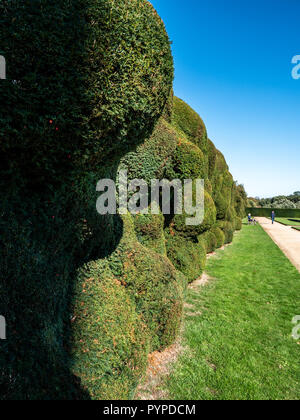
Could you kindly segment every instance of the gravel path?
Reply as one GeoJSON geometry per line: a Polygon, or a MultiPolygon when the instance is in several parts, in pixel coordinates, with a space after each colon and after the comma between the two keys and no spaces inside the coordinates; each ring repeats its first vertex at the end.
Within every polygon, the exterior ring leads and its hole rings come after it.
{"type": "Polygon", "coordinates": [[[273,226],[271,220],[263,217],[258,217],[260,218],[256,218],[262,227],[279,247],[292,263],[298,270],[300,273],[300,231],[298,231],[289,226],[285,226],[281,224],[275,222],[273,226]]]}

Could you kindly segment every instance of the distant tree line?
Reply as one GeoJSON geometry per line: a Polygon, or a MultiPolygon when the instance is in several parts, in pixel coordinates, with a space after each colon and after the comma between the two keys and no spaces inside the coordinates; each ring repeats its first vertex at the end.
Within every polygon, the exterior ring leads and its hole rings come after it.
{"type": "Polygon", "coordinates": [[[249,207],[260,207],[267,208],[290,209],[300,209],[300,191],[296,191],[291,195],[285,196],[283,195],[277,196],[270,198],[251,198],[253,197],[248,198],[248,203],[249,207]]]}

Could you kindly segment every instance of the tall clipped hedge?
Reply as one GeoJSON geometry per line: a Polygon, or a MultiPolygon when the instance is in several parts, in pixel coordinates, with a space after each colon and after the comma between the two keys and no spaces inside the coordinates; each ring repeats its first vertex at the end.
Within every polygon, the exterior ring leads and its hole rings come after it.
{"type": "Polygon", "coordinates": [[[187,215],[173,215],[166,219],[165,235],[167,239],[167,255],[178,269],[185,273],[190,282],[203,271],[204,264],[201,260],[200,249],[211,252],[223,245],[232,241],[234,231],[241,228],[241,217],[245,215],[246,194],[243,187],[234,182],[225,159],[223,155],[208,138],[205,126],[201,118],[192,108],[179,98],[174,97],[173,104],[172,124],[178,135],[177,147],[166,173],[168,178],[190,179],[194,181],[198,178],[203,178],[205,182],[205,210],[203,223],[199,226],[186,226],[185,220],[187,215]]]}
{"type": "MultiPolygon", "coordinates": [[[[100,217],[96,212],[95,184],[104,175],[113,179],[122,156],[152,136],[154,128],[171,97],[173,66],[170,44],[163,23],[149,2],[142,0],[59,0],[55,2],[48,0],[3,1],[0,5],[0,48],[7,61],[7,79],[0,84],[0,94],[5,106],[1,110],[0,149],[4,162],[1,168],[1,188],[2,192],[0,234],[0,313],[6,316],[9,330],[8,339],[0,346],[0,399],[51,399],[128,398],[132,393],[138,377],[142,373],[148,350],[166,345],[174,339],[179,324],[182,305],[183,278],[166,258],[144,247],[135,238],[132,243],[140,247],[140,259],[127,289],[123,277],[115,284],[116,272],[123,263],[114,252],[123,236],[123,221],[117,216],[100,217]],[[138,287],[139,272],[144,270],[143,254],[149,266],[158,265],[156,281],[159,287],[150,289],[143,300],[150,273],[138,287]],[[71,316],[87,297],[81,286],[85,275],[92,271],[95,281],[89,283],[89,297],[86,302],[86,312],[71,316]],[[101,349],[96,342],[113,343],[113,332],[120,337],[117,347],[112,346],[102,365],[98,359],[101,349]],[[111,317],[116,326],[116,331],[99,330],[96,317],[100,312],[104,323],[111,317]],[[88,341],[87,346],[95,357],[88,359],[79,344],[83,336],[88,341]],[[122,298],[127,305],[126,317],[112,309],[120,307],[122,298]],[[141,328],[147,330],[147,339],[139,344],[141,328]],[[108,300],[105,294],[106,290],[110,292],[108,300]],[[109,269],[105,269],[109,257],[109,269]]],[[[166,128],[166,136],[172,137],[172,130],[166,128]]]]}
{"type": "Polygon", "coordinates": [[[286,209],[266,208],[253,208],[247,207],[246,210],[247,214],[251,213],[253,216],[258,217],[270,217],[273,210],[275,211],[277,217],[292,218],[299,218],[300,216],[300,209],[286,209]]]}
{"type": "Polygon", "coordinates": [[[6,317],[9,331],[7,340],[0,343],[0,399],[125,399],[133,397],[137,383],[145,371],[148,352],[165,348],[174,341],[179,331],[186,285],[204,272],[206,253],[232,240],[234,230],[239,227],[244,210],[245,194],[241,186],[236,186],[223,156],[208,139],[205,126],[200,116],[183,101],[172,95],[173,65],[169,40],[162,21],[147,0],[14,0],[3,0],[0,5],[0,53],[6,57],[8,79],[0,83],[0,93],[5,105],[1,112],[0,150],[5,162],[1,167],[0,238],[0,314],[6,317]],[[119,169],[127,169],[129,180],[142,177],[149,186],[152,178],[205,179],[205,212],[203,225],[188,228],[184,222],[187,215],[98,215],[95,206],[98,195],[95,190],[96,182],[103,177],[117,181],[119,169]]]}
{"type": "Polygon", "coordinates": [[[141,0],[42,0],[3,0],[0,5],[0,45],[7,62],[7,80],[0,85],[0,95],[5,106],[1,111],[0,146],[1,155],[5,157],[5,164],[2,170],[2,175],[19,177],[32,182],[46,182],[64,177],[75,167],[85,165],[90,169],[92,165],[98,164],[111,153],[139,143],[151,133],[156,122],[162,113],[171,91],[173,76],[173,64],[169,40],[162,21],[148,1],[141,0]]]}
{"type": "Polygon", "coordinates": [[[152,215],[149,208],[149,214],[138,214],[133,216],[135,231],[138,241],[143,245],[153,250],[159,254],[166,255],[166,248],[164,232],[164,217],[162,213],[158,215],[152,215]]]}
{"type": "MultiPolygon", "coordinates": [[[[122,216],[123,224],[123,236],[115,250],[107,259],[112,272],[124,285],[130,294],[136,305],[137,312],[142,315],[147,326],[151,337],[151,350],[157,350],[162,349],[171,343],[176,336],[179,328],[182,306],[184,284],[178,281],[178,274],[174,267],[164,255],[159,254],[151,249],[141,245],[138,241],[135,232],[134,221],[131,215],[122,216]]],[[[154,225],[153,230],[156,229],[154,225]]]]}

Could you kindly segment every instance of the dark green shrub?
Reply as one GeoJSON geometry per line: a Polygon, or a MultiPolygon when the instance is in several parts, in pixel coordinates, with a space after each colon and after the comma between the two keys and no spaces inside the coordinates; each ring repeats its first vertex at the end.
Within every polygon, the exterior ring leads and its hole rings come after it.
{"type": "MultiPolygon", "coordinates": [[[[233,189],[235,185],[232,176],[228,171],[228,167],[227,169],[221,165],[223,172],[217,172],[217,176],[216,174],[213,181],[213,196],[215,203],[217,211],[217,219],[222,220],[232,220],[234,210],[232,202],[233,200],[233,189]]],[[[224,158],[220,158],[220,162],[222,162],[224,158]]]]}
{"type": "Polygon", "coordinates": [[[169,123],[171,124],[172,120],[173,107],[173,103],[174,93],[173,88],[170,93],[169,97],[166,103],[162,117],[169,123]]]}
{"type": "Polygon", "coordinates": [[[166,175],[168,179],[178,179],[182,180],[187,179],[202,179],[206,178],[207,174],[206,160],[202,151],[194,144],[186,140],[179,135],[177,146],[172,158],[171,166],[169,170],[166,175]]]}
{"type": "MultiPolygon", "coordinates": [[[[136,341],[136,349],[122,342],[107,372],[121,368],[122,361],[130,361],[123,374],[111,381],[106,377],[107,390],[100,395],[91,373],[97,372],[97,356],[87,361],[80,352],[75,356],[77,369],[89,370],[82,376],[83,389],[78,378],[72,374],[72,360],[70,356],[69,311],[77,269],[85,263],[107,257],[112,271],[123,267],[120,281],[124,283],[124,267],[128,254],[122,257],[113,254],[123,234],[123,221],[117,216],[99,217],[95,210],[95,186],[102,173],[115,180],[117,163],[122,155],[151,136],[155,125],[164,110],[172,87],[173,67],[169,41],[162,22],[148,1],[143,0],[67,1],[58,0],[4,1],[0,3],[0,30],[1,52],[7,60],[7,79],[0,84],[0,94],[5,106],[1,115],[0,148],[4,163],[1,167],[1,188],[2,193],[0,233],[0,307],[13,333],[0,349],[0,393],[2,399],[87,399],[98,395],[128,397],[136,380],[135,372],[130,376],[131,363],[139,354],[140,343],[136,341]]],[[[125,324],[138,328],[142,315],[148,324],[152,347],[165,346],[173,340],[178,329],[182,307],[182,281],[169,261],[139,244],[135,237],[128,249],[138,249],[140,258],[135,273],[128,282],[128,312],[120,322],[124,329],[124,341],[130,339],[125,324]],[[132,312],[136,304],[139,314],[132,312]],[[145,269],[144,277],[138,276],[145,269]]],[[[99,309],[93,300],[86,302],[91,331],[74,328],[73,349],[79,349],[76,337],[90,333],[89,340],[94,356],[96,351],[92,341],[102,335],[105,342],[110,340],[91,320],[99,309]]],[[[110,305],[120,303],[124,293],[109,285],[109,274],[102,284],[91,284],[91,292],[104,297],[103,284],[111,289],[110,305]]],[[[83,313],[78,325],[87,328],[83,313]]],[[[104,319],[109,312],[105,305],[102,310],[104,319]]],[[[174,136],[174,130],[169,126],[168,137],[174,136]]],[[[81,294],[75,283],[76,297],[81,294]]],[[[102,364],[99,374],[106,375],[102,364]]],[[[74,306],[79,308],[80,302],[75,299],[74,306]]],[[[164,156],[171,153],[169,147],[164,156]]]]}
{"type": "Polygon", "coordinates": [[[229,209],[229,204],[228,197],[227,197],[220,191],[215,194],[214,201],[216,208],[217,211],[216,216],[218,220],[223,220],[225,219],[229,209]]]}
{"type": "Polygon", "coordinates": [[[218,222],[217,226],[222,230],[225,236],[225,242],[223,243],[227,244],[232,242],[235,229],[235,226],[233,222],[225,221],[218,221],[218,222]]]}
{"type": "Polygon", "coordinates": [[[225,235],[223,231],[218,227],[217,226],[213,226],[211,229],[211,232],[214,234],[216,242],[216,248],[219,248],[223,246],[225,242],[225,235]]]}
{"type": "Polygon", "coordinates": [[[156,215],[150,214],[150,208],[148,215],[138,214],[133,217],[136,235],[139,242],[146,247],[151,249],[159,254],[166,255],[166,250],[164,232],[164,218],[162,214],[156,215]]]}
{"type": "Polygon", "coordinates": [[[74,169],[83,164],[90,169],[111,153],[139,143],[150,135],[168,100],[172,86],[173,74],[173,63],[169,40],[162,21],[150,3],[144,0],[91,0],[87,2],[83,0],[34,0],[30,1],[17,0],[0,2],[1,50],[7,61],[7,80],[0,84],[0,95],[5,106],[2,111],[0,135],[1,155],[5,158],[2,173],[36,183],[59,181],[74,169]]]}
{"type": "Polygon", "coordinates": [[[177,271],[167,258],[143,246],[137,241],[134,230],[134,225],[131,215],[122,216],[123,224],[123,236],[117,248],[108,259],[109,266],[113,273],[126,287],[135,303],[136,307],[137,313],[141,315],[150,332],[151,340],[151,350],[163,349],[174,341],[180,325],[183,301],[182,284],[178,280],[177,271]]]}
{"type": "Polygon", "coordinates": [[[91,259],[99,241],[99,231],[88,228],[90,222],[93,218],[95,202],[93,199],[93,213],[88,205],[86,197],[82,198],[76,191],[67,195],[63,189],[48,197],[49,202],[45,203],[37,195],[26,197],[26,194],[2,196],[1,206],[0,239],[0,311],[6,318],[10,332],[6,341],[0,344],[0,399],[86,399],[90,396],[84,391],[70,370],[70,361],[67,353],[68,343],[68,335],[65,327],[68,322],[69,299],[76,269],[85,259],[91,259]],[[63,203],[61,197],[69,198],[63,203]]]}
{"type": "Polygon", "coordinates": [[[234,198],[234,204],[235,210],[237,215],[241,218],[245,217],[246,213],[247,201],[248,201],[247,194],[243,185],[235,185],[234,198]]]}
{"type": "Polygon", "coordinates": [[[208,174],[209,178],[212,178],[214,174],[215,170],[217,155],[217,151],[214,145],[211,140],[208,139],[208,157],[209,165],[208,174]]]}
{"type": "Polygon", "coordinates": [[[192,108],[179,98],[174,97],[173,108],[172,123],[178,130],[186,135],[188,140],[189,140],[198,146],[206,156],[208,149],[208,144],[207,133],[206,128],[201,118],[192,108]]]}
{"type": "Polygon", "coordinates": [[[223,154],[219,151],[220,150],[215,149],[216,155],[215,168],[215,172],[218,174],[223,174],[228,173],[228,171],[229,169],[223,154]]]}
{"type": "Polygon", "coordinates": [[[72,370],[75,376],[79,378],[82,386],[89,394],[91,398],[96,400],[125,399],[132,398],[136,386],[147,365],[147,356],[149,349],[149,334],[145,325],[137,314],[134,304],[125,288],[118,279],[113,276],[105,261],[101,260],[90,263],[79,271],[73,298],[72,319],[72,345],[71,349],[72,363],[72,370]]]}
{"type": "Polygon", "coordinates": [[[216,238],[214,234],[211,230],[209,230],[198,236],[198,241],[204,243],[206,248],[206,252],[209,253],[214,252],[217,247],[217,242],[216,238]]]}
{"type": "Polygon", "coordinates": [[[165,231],[166,240],[167,254],[170,260],[174,265],[176,269],[183,273],[189,282],[196,280],[202,273],[205,267],[206,259],[206,249],[204,243],[196,243],[186,238],[175,232],[171,228],[165,231]]]}
{"type": "Polygon", "coordinates": [[[225,219],[227,221],[235,221],[236,215],[234,208],[231,206],[229,207],[228,208],[226,212],[225,219]]]}
{"type": "Polygon", "coordinates": [[[163,24],[149,2],[142,0],[59,0],[55,2],[48,0],[3,0],[0,5],[0,53],[6,56],[8,79],[0,83],[0,95],[5,106],[1,113],[0,148],[4,163],[1,169],[2,200],[0,204],[0,307],[12,332],[0,347],[0,399],[127,399],[132,397],[134,389],[145,368],[147,351],[163,349],[174,341],[179,329],[186,283],[194,280],[204,271],[207,247],[212,248],[232,239],[234,227],[225,217],[232,220],[241,207],[234,195],[233,181],[223,156],[207,138],[205,125],[197,113],[172,94],[173,65],[168,37],[163,24]],[[127,169],[129,178],[143,178],[149,183],[152,178],[174,177],[206,178],[205,222],[197,227],[186,227],[186,215],[167,218],[160,216],[99,216],[95,210],[95,184],[101,177],[116,180],[119,168],[127,169]],[[215,227],[216,214],[215,197],[218,211],[220,229],[215,227]]]}
{"type": "Polygon", "coordinates": [[[186,223],[186,218],[190,216],[185,213],[184,211],[182,215],[175,215],[172,222],[172,225],[175,231],[180,232],[182,235],[196,239],[198,235],[208,230],[215,224],[216,220],[216,210],[215,205],[213,200],[207,191],[205,191],[204,202],[204,219],[202,223],[198,225],[194,226],[188,226],[186,223]]]}
{"type": "Polygon", "coordinates": [[[205,179],[205,188],[208,193],[212,196],[213,192],[213,190],[211,182],[208,178],[206,181],[205,179]]]}
{"type": "Polygon", "coordinates": [[[241,230],[242,228],[242,219],[239,217],[237,216],[234,218],[235,230],[241,230]]]}
{"type": "Polygon", "coordinates": [[[163,179],[166,169],[171,162],[173,154],[176,148],[177,140],[177,135],[174,129],[162,118],[161,118],[157,124],[152,135],[134,150],[122,157],[119,167],[128,171],[128,180],[139,179],[144,179],[150,186],[151,179],[163,179]]]}
{"type": "Polygon", "coordinates": [[[250,207],[246,208],[246,214],[252,213],[250,214],[255,217],[270,217],[271,215],[272,210],[274,210],[276,214],[277,217],[290,218],[300,218],[300,209],[286,209],[266,208],[257,208],[253,207],[249,208],[250,207]]]}

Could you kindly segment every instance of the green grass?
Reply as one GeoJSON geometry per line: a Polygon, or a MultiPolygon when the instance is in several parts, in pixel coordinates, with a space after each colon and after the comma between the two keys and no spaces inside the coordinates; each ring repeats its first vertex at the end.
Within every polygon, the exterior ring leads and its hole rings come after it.
{"type": "Polygon", "coordinates": [[[300,227],[294,227],[294,229],[300,231],[300,227]]]}
{"type": "Polygon", "coordinates": [[[223,251],[218,251],[217,256],[209,260],[206,272],[213,278],[208,285],[195,291],[189,289],[186,302],[194,307],[186,309],[183,344],[187,348],[174,365],[174,369],[165,384],[171,399],[179,400],[226,399],[244,400],[273,399],[300,399],[300,383],[299,344],[291,336],[293,327],[292,318],[300,313],[299,295],[300,275],[260,226],[244,226],[242,231],[235,236],[234,243],[223,251]]]}
{"type": "Polygon", "coordinates": [[[300,220],[296,219],[286,218],[276,218],[276,221],[282,224],[289,226],[299,226],[300,228],[300,220]]]}

